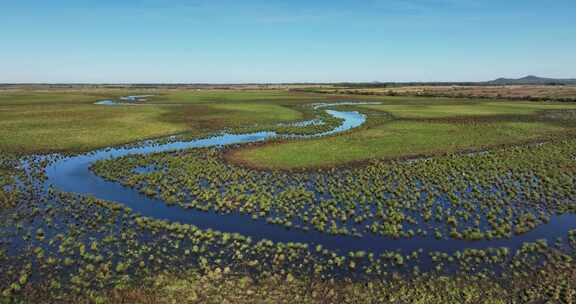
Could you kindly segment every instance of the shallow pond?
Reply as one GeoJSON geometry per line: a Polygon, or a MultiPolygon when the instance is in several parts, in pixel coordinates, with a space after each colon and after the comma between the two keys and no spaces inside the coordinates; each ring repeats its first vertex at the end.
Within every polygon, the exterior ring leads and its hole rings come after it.
{"type": "Polygon", "coordinates": [[[112,100],[101,100],[96,102],[93,104],[98,105],[105,105],[110,106],[119,105],[119,104],[112,100]]]}

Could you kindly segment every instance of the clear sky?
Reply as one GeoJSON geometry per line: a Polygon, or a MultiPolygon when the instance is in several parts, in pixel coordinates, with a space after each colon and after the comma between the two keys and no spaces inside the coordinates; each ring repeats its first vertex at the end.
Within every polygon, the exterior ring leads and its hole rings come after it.
{"type": "Polygon", "coordinates": [[[467,81],[486,80],[502,76],[516,77],[532,74],[545,77],[576,78],[576,0],[535,1],[531,0],[316,0],[0,0],[0,82],[208,82],[212,83],[271,82],[406,81],[467,81]]]}

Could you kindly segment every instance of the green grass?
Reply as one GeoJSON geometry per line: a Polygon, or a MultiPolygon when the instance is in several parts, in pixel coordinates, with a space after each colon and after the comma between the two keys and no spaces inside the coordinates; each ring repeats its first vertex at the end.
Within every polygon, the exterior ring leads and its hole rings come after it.
{"type": "Polygon", "coordinates": [[[186,130],[186,124],[165,122],[161,120],[162,115],[168,114],[168,109],[157,107],[107,107],[92,105],[49,105],[45,106],[30,106],[0,107],[0,138],[4,139],[0,143],[0,150],[11,152],[41,152],[63,150],[82,151],[105,146],[131,142],[136,140],[164,135],[179,132],[186,130]]]}
{"type": "Polygon", "coordinates": [[[327,166],[374,158],[393,158],[428,154],[452,152],[464,149],[470,149],[510,143],[517,143],[536,139],[543,136],[563,131],[565,128],[543,123],[506,122],[483,124],[463,124],[437,123],[431,124],[423,122],[395,121],[380,126],[329,138],[266,145],[262,147],[242,149],[233,152],[229,155],[232,160],[241,162],[258,167],[291,168],[318,166],[327,166]]]}
{"type": "Polygon", "coordinates": [[[388,112],[399,118],[440,118],[451,117],[474,116],[501,115],[530,115],[534,114],[538,111],[545,110],[572,109],[576,109],[576,105],[571,104],[524,102],[475,102],[459,103],[455,101],[445,102],[438,104],[422,103],[424,104],[398,104],[397,101],[393,103],[384,101],[384,104],[378,105],[364,105],[359,107],[363,108],[388,112]]]}
{"type": "Polygon", "coordinates": [[[274,123],[281,121],[300,119],[303,115],[298,111],[277,105],[255,104],[228,104],[224,105],[192,106],[121,106],[115,107],[91,105],[51,105],[41,106],[27,105],[0,107],[0,145],[0,151],[12,152],[82,151],[183,132],[190,132],[194,134],[204,134],[217,131],[227,127],[274,123]]]}
{"type": "Polygon", "coordinates": [[[52,91],[0,91],[0,106],[17,105],[35,105],[58,104],[91,104],[100,99],[114,98],[122,96],[128,93],[127,91],[111,90],[72,90],[68,91],[64,90],[56,90],[52,91]]]}
{"type": "Polygon", "coordinates": [[[247,118],[244,116],[257,116],[257,121],[264,121],[268,120],[273,121],[285,121],[294,120],[302,118],[301,112],[275,104],[258,104],[236,103],[231,104],[212,104],[207,107],[215,110],[215,112],[227,112],[234,111],[234,119],[242,119],[247,118]]]}
{"type": "MultiPolygon", "coordinates": [[[[278,122],[298,120],[308,117],[296,105],[322,101],[334,97],[300,94],[277,90],[160,90],[134,91],[111,89],[77,89],[73,90],[26,90],[0,91],[0,150],[8,152],[18,152],[81,151],[184,132],[197,135],[204,135],[227,128],[274,124],[278,122]],[[157,94],[144,105],[113,107],[91,105],[98,99],[141,94],[157,94]]],[[[377,157],[393,157],[458,149],[526,140],[565,129],[561,124],[507,122],[478,125],[454,124],[449,123],[429,125],[424,122],[397,121],[393,123],[376,124],[349,135],[278,145],[244,151],[234,154],[235,158],[260,166],[293,167],[331,164],[377,157]]],[[[395,97],[362,98],[356,100],[378,100],[384,104],[357,106],[363,111],[382,111],[390,113],[399,119],[443,118],[506,115],[527,117],[545,109],[576,109],[576,105],[526,102],[472,101],[468,99],[395,97]]]]}
{"type": "Polygon", "coordinates": [[[167,103],[184,104],[207,103],[243,102],[271,102],[276,103],[280,102],[289,103],[305,103],[311,100],[325,98],[321,96],[304,96],[301,94],[292,94],[285,91],[275,90],[264,90],[260,91],[250,90],[243,91],[225,90],[187,90],[183,91],[162,92],[156,96],[150,97],[148,103],[167,103]]]}
{"type": "MultiPolygon", "coordinates": [[[[91,90],[86,92],[78,91],[71,92],[63,91],[1,92],[0,98],[0,150],[6,152],[23,152],[27,153],[61,151],[84,151],[96,148],[132,142],[144,139],[165,136],[177,133],[187,132],[193,135],[203,135],[231,127],[274,124],[278,122],[301,119],[304,115],[295,109],[280,105],[277,99],[268,103],[256,102],[215,102],[204,104],[185,104],[159,105],[151,104],[132,106],[100,106],[91,104],[97,100],[112,95],[121,96],[138,92],[116,91],[99,91],[91,90]]],[[[226,92],[228,100],[236,99],[241,100],[250,96],[245,92],[226,92]]],[[[250,99],[258,94],[252,92],[250,99]]],[[[271,97],[267,93],[262,96],[271,97]]]]}
{"type": "Polygon", "coordinates": [[[305,103],[317,99],[324,99],[324,96],[318,96],[298,94],[280,90],[177,90],[173,89],[169,90],[150,90],[102,89],[74,89],[66,90],[61,89],[57,90],[14,90],[0,91],[0,105],[45,104],[64,104],[93,103],[97,100],[102,99],[113,99],[129,95],[153,95],[147,98],[149,104],[185,104],[242,102],[305,103]]]}
{"type": "Polygon", "coordinates": [[[466,149],[476,149],[498,145],[519,143],[543,138],[572,129],[573,123],[541,119],[541,111],[547,110],[576,109],[575,104],[523,102],[474,101],[461,99],[389,97],[381,99],[384,104],[356,106],[360,111],[385,112],[392,114],[397,120],[381,123],[370,123],[374,116],[368,115],[368,126],[347,134],[335,137],[268,145],[241,149],[228,154],[229,159],[257,167],[288,168],[327,166],[376,158],[393,158],[454,152],[466,149]]]}
{"type": "Polygon", "coordinates": [[[224,104],[202,104],[180,105],[164,106],[171,111],[163,115],[161,119],[167,122],[177,122],[185,124],[187,128],[192,134],[208,134],[220,131],[229,128],[235,128],[260,125],[272,125],[280,122],[303,119],[303,113],[291,108],[275,104],[234,103],[228,103],[224,104]]]}

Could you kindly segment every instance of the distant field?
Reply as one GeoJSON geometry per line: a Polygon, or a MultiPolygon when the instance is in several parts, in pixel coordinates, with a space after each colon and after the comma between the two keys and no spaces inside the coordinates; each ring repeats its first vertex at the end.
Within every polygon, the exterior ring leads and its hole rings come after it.
{"type": "Polygon", "coordinates": [[[118,98],[125,95],[147,94],[151,92],[107,90],[84,90],[75,92],[63,91],[0,91],[0,150],[9,152],[83,151],[100,147],[119,144],[184,132],[199,135],[215,132],[227,127],[238,127],[259,124],[267,124],[300,119],[304,115],[297,110],[280,105],[284,99],[303,102],[308,102],[308,97],[266,92],[210,92],[176,92],[170,91],[162,93],[163,101],[158,103],[174,103],[170,105],[154,105],[152,101],[147,105],[122,106],[116,107],[93,105],[96,100],[107,98],[118,98]]]}
{"type": "Polygon", "coordinates": [[[75,90],[0,90],[0,150],[8,152],[82,151],[184,132],[200,137],[227,128],[266,125],[309,118],[309,114],[300,105],[330,100],[382,101],[383,105],[366,105],[357,107],[360,111],[388,113],[401,120],[376,124],[372,122],[361,130],[342,136],[270,146],[258,149],[242,150],[234,154],[234,159],[259,166],[286,167],[332,164],[377,157],[395,157],[403,155],[455,150],[464,148],[529,140],[551,133],[564,131],[568,127],[546,121],[530,122],[504,120],[478,124],[455,124],[447,122],[431,124],[423,121],[406,121],[402,120],[501,116],[532,116],[541,110],[576,109],[576,105],[564,103],[504,102],[493,100],[473,100],[462,98],[440,98],[353,96],[331,96],[289,92],[285,90],[168,90],[143,89],[132,91],[121,89],[79,89],[75,90]],[[142,105],[113,107],[91,105],[94,101],[107,98],[115,99],[127,95],[150,95],[156,95],[142,105]]]}
{"type": "Polygon", "coordinates": [[[148,103],[186,103],[184,104],[196,103],[249,102],[272,102],[276,103],[285,101],[290,102],[306,102],[315,99],[322,99],[325,97],[319,96],[305,96],[302,94],[289,93],[284,90],[187,90],[185,91],[174,91],[162,92],[157,95],[150,98],[148,103]]]}
{"type": "Polygon", "coordinates": [[[510,86],[473,86],[469,87],[463,86],[449,86],[435,87],[431,86],[411,87],[403,87],[393,90],[403,93],[439,93],[454,96],[490,97],[507,97],[516,98],[527,97],[554,98],[576,98],[576,86],[553,86],[531,85],[512,85],[510,86]]]}
{"type": "Polygon", "coordinates": [[[392,94],[403,95],[412,95],[460,97],[506,98],[519,99],[525,98],[554,99],[576,99],[576,86],[567,85],[563,86],[527,85],[491,86],[461,86],[455,85],[453,86],[407,86],[375,88],[335,88],[325,89],[322,91],[338,94],[381,94],[388,95],[392,94]]]}
{"type": "Polygon", "coordinates": [[[39,152],[68,150],[73,151],[82,151],[104,146],[131,142],[137,140],[185,131],[187,126],[183,123],[165,122],[161,118],[169,113],[169,109],[158,107],[109,107],[92,105],[70,104],[68,105],[25,105],[10,107],[0,106],[0,147],[1,151],[20,152],[39,152]]]}
{"type": "Polygon", "coordinates": [[[54,104],[52,103],[65,104],[92,103],[96,100],[100,99],[109,98],[116,96],[122,96],[122,94],[116,94],[111,92],[107,94],[102,92],[94,91],[84,93],[77,91],[70,92],[64,91],[0,91],[0,106],[14,105],[47,104],[54,104]]]}
{"type": "Polygon", "coordinates": [[[148,88],[135,90],[123,89],[46,89],[36,90],[22,89],[0,90],[0,106],[5,105],[34,104],[61,104],[92,103],[97,100],[104,99],[117,99],[123,96],[132,95],[151,95],[148,99],[148,103],[193,104],[198,103],[247,102],[270,101],[304,102],[308,100],[323,99],[326,97],[299,93],[291,93],[286,90],[259,90],[189,89],[158,89],[148,88]]]}
{"type": "Polygon", "coordinates": [[[506,115],[530,115],[543,110],[576,109],[576,104],[520,102],[479,102],[475,104],[469,101],[462,103],[446,101],[432,104],[431,103],[415,104],[399,104],[395,102],[390,105],[388,101],[381,105],[363,105],[359,108],[364,108],[378,110],[388,112],[399,118],[433,118],[448,117],[506,115]]]}

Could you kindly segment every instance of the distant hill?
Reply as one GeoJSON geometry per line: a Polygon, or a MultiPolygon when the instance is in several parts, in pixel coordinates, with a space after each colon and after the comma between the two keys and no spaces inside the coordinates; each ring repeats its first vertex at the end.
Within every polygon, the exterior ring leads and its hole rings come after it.
{"type": "Polygon", "coordinates": [[[529,75],[531,76],[528,76],[516,79],[506,78],[499,78],[495,80],[490,81],[486,82],[489,84],[502,85],[526,84],[527,85],[545,85],[554,84],[561,85],[572,84],[576,85],[576,79],[562,79],[546,78],[529,75]]]}

